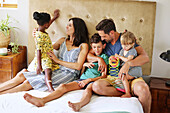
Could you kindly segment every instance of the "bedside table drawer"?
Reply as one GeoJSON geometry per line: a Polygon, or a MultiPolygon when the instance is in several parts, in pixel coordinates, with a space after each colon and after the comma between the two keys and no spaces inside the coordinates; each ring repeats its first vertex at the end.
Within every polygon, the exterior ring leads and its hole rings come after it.
{"type": "Polygon", "coordinates": [[[11,79],[11,73],[13,72],[9,71],[0,70],[0,83],[4,82],[11,79]]]}
{"type": "Polygon", "coordinates": [[[170,79],[166,78],[158,78],[154,77],[152,78],[151,79],[150,83],[150,87],[152,98],[152,100],[151,113],[170,113],[170,87],[167,87],[165,84],[165,83],[168,79],[169,81],[170,79]]]}
{"type": "Polygon", "coordinates": [[[8,59],[4,59],[0,58],[0,69],[5,70],[10,70],[11,68],[11,61],[8,59]]]}
{"type": "MultiPolygon", "coordinates": [[[[8,55],[6,56],[0,56],[0,83],[2,83],[15,77],[18,72],[25,68],[27,68],[27,50],[26,46],[19,46],[20,50],[19,48],[19,53],[16,53],[8,52],[8,55]]],[[[11,49],[9,45],[8,49],[11,49]]]]}

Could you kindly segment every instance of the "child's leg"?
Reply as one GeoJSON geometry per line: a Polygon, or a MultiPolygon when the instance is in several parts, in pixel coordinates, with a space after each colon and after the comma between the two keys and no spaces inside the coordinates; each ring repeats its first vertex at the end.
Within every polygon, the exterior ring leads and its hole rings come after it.
{"type": "Polygon", "coordinates": [[[14,78],[5,82],[1,84],[0,85],[0,92],[6,90],[7,90],[16,86],[24,82],[26,79],[23,74],[23,72],[28,72],[26,71],[28,70],[24,69],[18,73],[17,74],[14,78]]]}
{"type": "Polygon", "coordinates": [[[120,97],[125,97],[126,98],[131,97],[130,90],[129,82],[128,81],[125,74],[124,76],[123,74],[122,78],[122,82],[124,86],[125,90],[125,94],[120,97]]]}
{"type": "Polygon", "coordinates": [[[83,95],[80,101],[81,102],[73,103],[69,101],[68,100],[69,107],[71,107],[75,112],[79,111],[82,107],[89,103],[92,95],[92,83],[88,85],[88,86],[83,93],[83,95]]]}
{"type": "Polygon", "coordinates": [[[60,97],[66,93],[70,91],[81,89],[78,84],[77,82],[71,82],[67,84],[60,84],[58,88],[50,94],[48,96],[41,98],[35,97],[27,93],[24,95],[24,99],[28,102],[38,107],[41,107],[45,105],[45,103],[46,103],[50,101],[54,100],[60,97]]]}
{"type": "Polygon", "coordinates": [[[52,71],[50,68],[48,68],[44,70],[45,72],[45,81],[48,88],[49,92],[53,92],[54,90],[53,86],[52,88],[52,83],[51,79],[52,71]]]}

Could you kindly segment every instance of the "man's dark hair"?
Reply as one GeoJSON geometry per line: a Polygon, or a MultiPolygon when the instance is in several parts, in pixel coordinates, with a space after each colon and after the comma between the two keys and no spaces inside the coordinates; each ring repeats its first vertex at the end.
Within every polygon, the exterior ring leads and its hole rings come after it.
{"type": "Polygon", "coordinates": [[[116,27],[114,21],[111,19],[104,19],[100,22],[99,23],[96,27],[97,32],[98,31],[103,30],[105,34],[109,34],[111,30],[114,30],[116,33],[116,27]]]}

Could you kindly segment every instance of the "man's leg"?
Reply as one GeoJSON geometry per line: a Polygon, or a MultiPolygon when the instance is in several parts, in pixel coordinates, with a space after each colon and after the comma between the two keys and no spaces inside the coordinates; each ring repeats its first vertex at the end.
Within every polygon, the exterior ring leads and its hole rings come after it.
{"type": "Polygon", "coordinates": [[[134,95],[138,96],[138,98],[143,107],[144,111],[144,113],[150,113],[151,107],[151,96],[149,88],[147,84],[143,81],[139,81],[135,83],[133,87],[134,95]]]}
{"type": "Polygon", "coordinates": [[[58,88],[50,94],[45,97],[41,98],[35,97],[27,93],[24,95],[24,99],[28,102],[38,107],[41,107],[45,105],[45,103],[46,103],[50,101],[54,100],[60,97],[66,93],[67,92],[75,90],[81,89],[78,84],[77,82],[71,82],[67,84],[60,84],[58,88]]]}
{"type": "Polygon", "coordinates": [[[100,80],[95,81],[92,86],[92,90],[97,94],[107,96],[117,96],[118,97],[122,95],[124,93],[117,91],[113,86],[112,87],[108,81],[102,79],[98,79],[100,80]]]}
{"type": "Polygon", "coordinates": [[[80,101],[81,102],[73,103],[69,101],[68,100],[69,107],[70,107],[76,112],[77,112],[84,106],[90,102],[92,94],[92,83],[88,85],[88,86],[83,93],[83,95],[80,101]]]}

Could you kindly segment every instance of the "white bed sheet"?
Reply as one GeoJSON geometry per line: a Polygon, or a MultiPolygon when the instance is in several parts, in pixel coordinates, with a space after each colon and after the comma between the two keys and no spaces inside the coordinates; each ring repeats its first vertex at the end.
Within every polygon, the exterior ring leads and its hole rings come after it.
{"type": "MultiPolygon", "coordinates": [[[[0,113],[71,113],[73,112],[71,108],[69,108],[67,103],[68,101],[75,102],[79,102],[82,96],[83,90],[77,90],[65,94],[65,95],[60,98],[55,100],[48,103],[43,107],[39,107],[39,108],[29,103],[24,100],[23,96],[25,92],[23,92],[8,94],[0,95],[0,113]]],[[[113,97],[109,97],[93,95],[90,103],[83,107],[80,112],[94,112],[92,113],[105,112],[124,111],[132,113],[143,113],[143,111],[142,107],[140,103],[136,97],[127,98],[113,97]]],[[[42,97],[47,95],[50,93],[46,92],[42,92],[37,90],[26,91],[28,93],[38,97],[42,97]]],[[[29,72],[34,70],[34,60],[33,60],[28,67],[29,72]]],[[[55,52],[56,55],[57,53],[57,51],[53,51],[55,52]]]]}
{"type": "MultiPolygon", "coordinates": [[[[78,102],[81,98],[83,91],[84,90],[77,90],[75,91],[74,91],[67,93],[60,98],[47,103],[46,104],[44,107],[37,107],[29,103],[24,100],[23,96],[25,92],[21,92],[9,94],[0,95],[0,113],[71,113],[73,112],[71,108],[68,106],[67,102],[69,101],[74,102],[78,102]]],[[[80,112],[91,112],[95,113],[102,112],[124,111],[132,113],[143,113],[143,111],[142,107],[140,103],[136,97],[127,98],[113,97],[108,97],[93,95],[90,103],[83,107],[80,112]]],[[[27,93],[28,93],[38,97],[42,97],[47,95],[50,93],[46,92],[43,92],[35,90],[27,91],[27,93]]]]}

